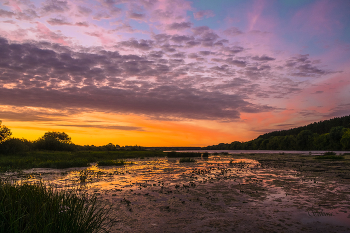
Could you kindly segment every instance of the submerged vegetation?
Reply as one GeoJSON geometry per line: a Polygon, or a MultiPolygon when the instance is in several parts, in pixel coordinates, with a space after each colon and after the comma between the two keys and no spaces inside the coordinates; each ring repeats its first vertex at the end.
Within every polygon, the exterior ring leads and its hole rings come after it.
{"type": "Polygon", "coordinates": [[[257,138],[251,141],[243,142],[235,141],[231,143],[221,143],[217,145],[209,146],[202,149],[211,150],[350,150],[350,116],[343,116],[345,117],[335,118],[328,120],[313,123],[308,125],[287,130],[275,131],[261,135],[257,138]]]}
{"type": "Polygon", "coordinates": [[[43,232],[69,232],[80,233],[93,232],[106,232],[106,227],[108,223],[108,209],[98,203],[96,197],[90,197],[86,195],[73,192],[61,191],[55,191],[53,188],[44,186],[42,183],[30,184],[17,184],[0,180],[0,233],[19,232],[25,233],[34,232],[38,233],[43,232]]]}

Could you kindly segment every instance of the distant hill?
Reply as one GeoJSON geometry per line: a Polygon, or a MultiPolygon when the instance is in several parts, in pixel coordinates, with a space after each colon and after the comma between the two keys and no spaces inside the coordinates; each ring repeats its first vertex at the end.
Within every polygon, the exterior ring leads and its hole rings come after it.
{"type": "Polygon", "coordinates": [[[288,130],[275,131],[261,135],[254,140],[243,142],[236,141],[231,143],[221,143],[217,145],[208,146],[201,149],[234,150],[258,150],[256,149],[265,150],[350,150],[350,115],[312,123],[308,125],[290,129],[288,130]]]}

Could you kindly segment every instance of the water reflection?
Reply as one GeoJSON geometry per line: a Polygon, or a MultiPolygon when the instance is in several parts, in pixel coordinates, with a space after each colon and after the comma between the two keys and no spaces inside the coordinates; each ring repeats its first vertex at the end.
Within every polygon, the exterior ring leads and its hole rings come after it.
{"type": "Polygon", "coordinates": [[[191,232],[199,229],[211,231],[231,231],[235,229],[239,231],[253,230],[273,227],[275,231],[302,231],[313,231],[314,227],[322,226],[326,229],[333,229],[332,224],[345,231],[350,227],[350,216],[349,185],[332,182],[316,177],[308,177],[296,171],[262,167],[258,161],[250,159],[234,159],[229,156],[211,156],[205,159],[197,158],[195,163],[180,163],[178,158],[169,158],[133,159],[127,161],[133,164],[119,167],[114,166],[104,167],[99,167],[94,164],[87,168],[55,169],[32,169],[17,173],[8,173],[4,175],[25,182],[36,182],[40,181],[51,184],[59,189],[80,189],[92,194],[98,195],[102,200],[107,201],[114,206],[116,223],[114,231],[130,232],[147,231],[163,232],[165,230],[171,232],[191,232]]]}

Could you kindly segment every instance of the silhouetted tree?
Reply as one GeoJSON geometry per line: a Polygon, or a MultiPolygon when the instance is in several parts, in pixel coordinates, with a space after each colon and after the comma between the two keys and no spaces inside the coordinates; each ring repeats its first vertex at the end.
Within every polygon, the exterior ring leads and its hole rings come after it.
{"type": "Polygon", "coordinates": [[[10,130],[10,129],[3,125],[1,125],[2,123],[1,119],[0,122],[0,143],[2,142],[11,136],[12,134],[10,130]]]}

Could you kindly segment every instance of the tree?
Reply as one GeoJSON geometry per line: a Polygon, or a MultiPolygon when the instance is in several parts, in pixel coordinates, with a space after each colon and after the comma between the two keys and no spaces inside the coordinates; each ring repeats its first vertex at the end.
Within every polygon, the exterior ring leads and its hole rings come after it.
{"type": "Polygon", "coordinates": [[[298,149],[303,150],[308,150],[312,148],[313,144],[313,138],[314,140],[313,133],[309,130],[302,130],[297,136],[296,140],[298,148],[298,149]]]}
{"type": "Polygon", "coordinates": [[[337,150],[341,149],[342,145],[341,146],[340,140],[341,140],[344,133],[346,129],[342,126],[338,126],[336,127],[332,127],[329,134],[331,146],[333,149],[337,150]]]}
{"type": "Polygon", "coordinates": [[[1,143],[11,136],[12,134],[12,133],[6,126],[2,125],[1,126],[2,122],[0,119],[0,143],[1,143]]]}
{"type": "Polygon", "coordinates": [[[350,129],[346,129],[346,130],[342,137],[340,141],[342,145],[344,150],[349,150],[350,148],[350,129]]]}
{"type": "Polygon", "coordinates": [[[66,133],[62,132],[56,132],[52,131],[54,132],[46,132],[43,137],[39,138],[38,140],[34,142],[35,146],[36,149],[43,150],[67,151],[72,151],[76,149],[76,147],[71,141],[71,139],[66,133]]]}
{"type": "Polygon", "coordinates": [[[62,143],[71,143],[71,138],[64,132],[58,132],[52,131],[54,132],[46,132],[43,137],[44,140],[53,139],[54,139],[62,143]]]}

